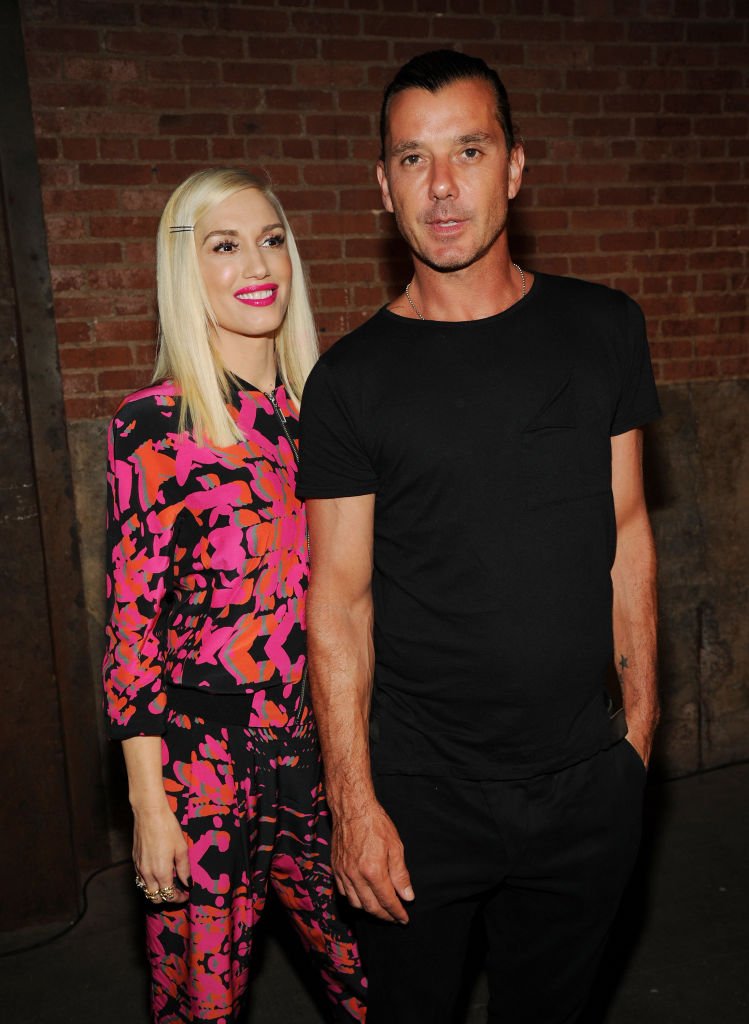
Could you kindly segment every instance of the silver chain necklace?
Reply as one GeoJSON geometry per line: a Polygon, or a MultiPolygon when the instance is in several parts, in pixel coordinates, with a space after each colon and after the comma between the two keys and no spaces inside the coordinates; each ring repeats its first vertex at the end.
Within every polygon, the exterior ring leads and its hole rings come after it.
{"type": "MultiPolygon", "coordinates": [[[[405,295],[410,305],[414,312],[420,320],[425,321],[425,318],[416,305],[410,294],[410,286],[412,282],[409,282],[405,288],[405,295]]],[[[526,278],[523,270],[517,263],[512,263],[512,265],[517,270],[520,275],[522,288],[521,299],[525,297],[526,293],[526,278]]]]}

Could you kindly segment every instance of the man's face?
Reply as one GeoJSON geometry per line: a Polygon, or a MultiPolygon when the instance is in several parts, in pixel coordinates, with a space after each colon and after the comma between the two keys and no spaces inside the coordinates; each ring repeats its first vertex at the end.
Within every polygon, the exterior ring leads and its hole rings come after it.
{"type": "Polygon", "coordinates": [[[437,270],[451,272],[471,266],[495,248],[504,235],[509,199],[514,197],[520,188],[524,158],[522,147],[517,145],[508,156],[503,130],[497,118],[495,93],[489,83],[481,80],[461,80],[432,93],[420,88],[408,88],[391,99],[384,162],[379,162],[377,169],[385,209],[394,214],[400,231],[416,258],[437,270]]]}

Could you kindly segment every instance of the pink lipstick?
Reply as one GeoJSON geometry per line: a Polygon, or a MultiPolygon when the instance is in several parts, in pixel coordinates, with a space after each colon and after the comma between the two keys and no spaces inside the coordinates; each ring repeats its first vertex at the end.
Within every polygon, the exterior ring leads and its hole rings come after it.
{"type": "Polygon", "coordinates": [[[245,287],[238,290],[234,293],[234,297],[243,304],[255,307],[263,307],[271,305],[275,302],[279,286],[273,282],[268,284],[254,285],[245,287]]]}

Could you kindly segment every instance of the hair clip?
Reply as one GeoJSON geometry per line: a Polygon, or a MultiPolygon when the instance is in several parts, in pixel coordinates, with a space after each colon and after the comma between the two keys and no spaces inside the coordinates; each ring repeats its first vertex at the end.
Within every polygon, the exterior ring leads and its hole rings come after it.
{"type": "Polygon", "coordinates": [[[180,225],[176,226],[171,226],[169,230],[171,233],[192,232],[194,229],[194,227],[190,225],[180,225]]]}

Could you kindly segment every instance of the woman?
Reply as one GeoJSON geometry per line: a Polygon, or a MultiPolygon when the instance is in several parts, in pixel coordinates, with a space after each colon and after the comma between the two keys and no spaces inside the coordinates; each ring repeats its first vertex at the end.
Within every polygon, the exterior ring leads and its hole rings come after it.
{"type": "Polygon", "coordinates": [[[242,1011],[253,934],[271,882],[321,975],[335,1021],[365,1020],[362,976],[356,944],[337,916],[329,857],[329,822],[321,782],[319,748],[306,686],[304,609],[308,567],[305,512],[295,496],[297,412],[305,380],[318,352],[299,254],[281,206],[266,186],[243,170],[219,169],[196,173],[177,188],[166,205],[158,230],[158,292],[160,343],[154,384],[125,398],[110,426],[108,486],[108,619],[104,679],[111,736],[122,739],[134,819],[133,855],[137,884],[148,901],[147,934],[154,1022],[235,1021],[242,1011]]]}

